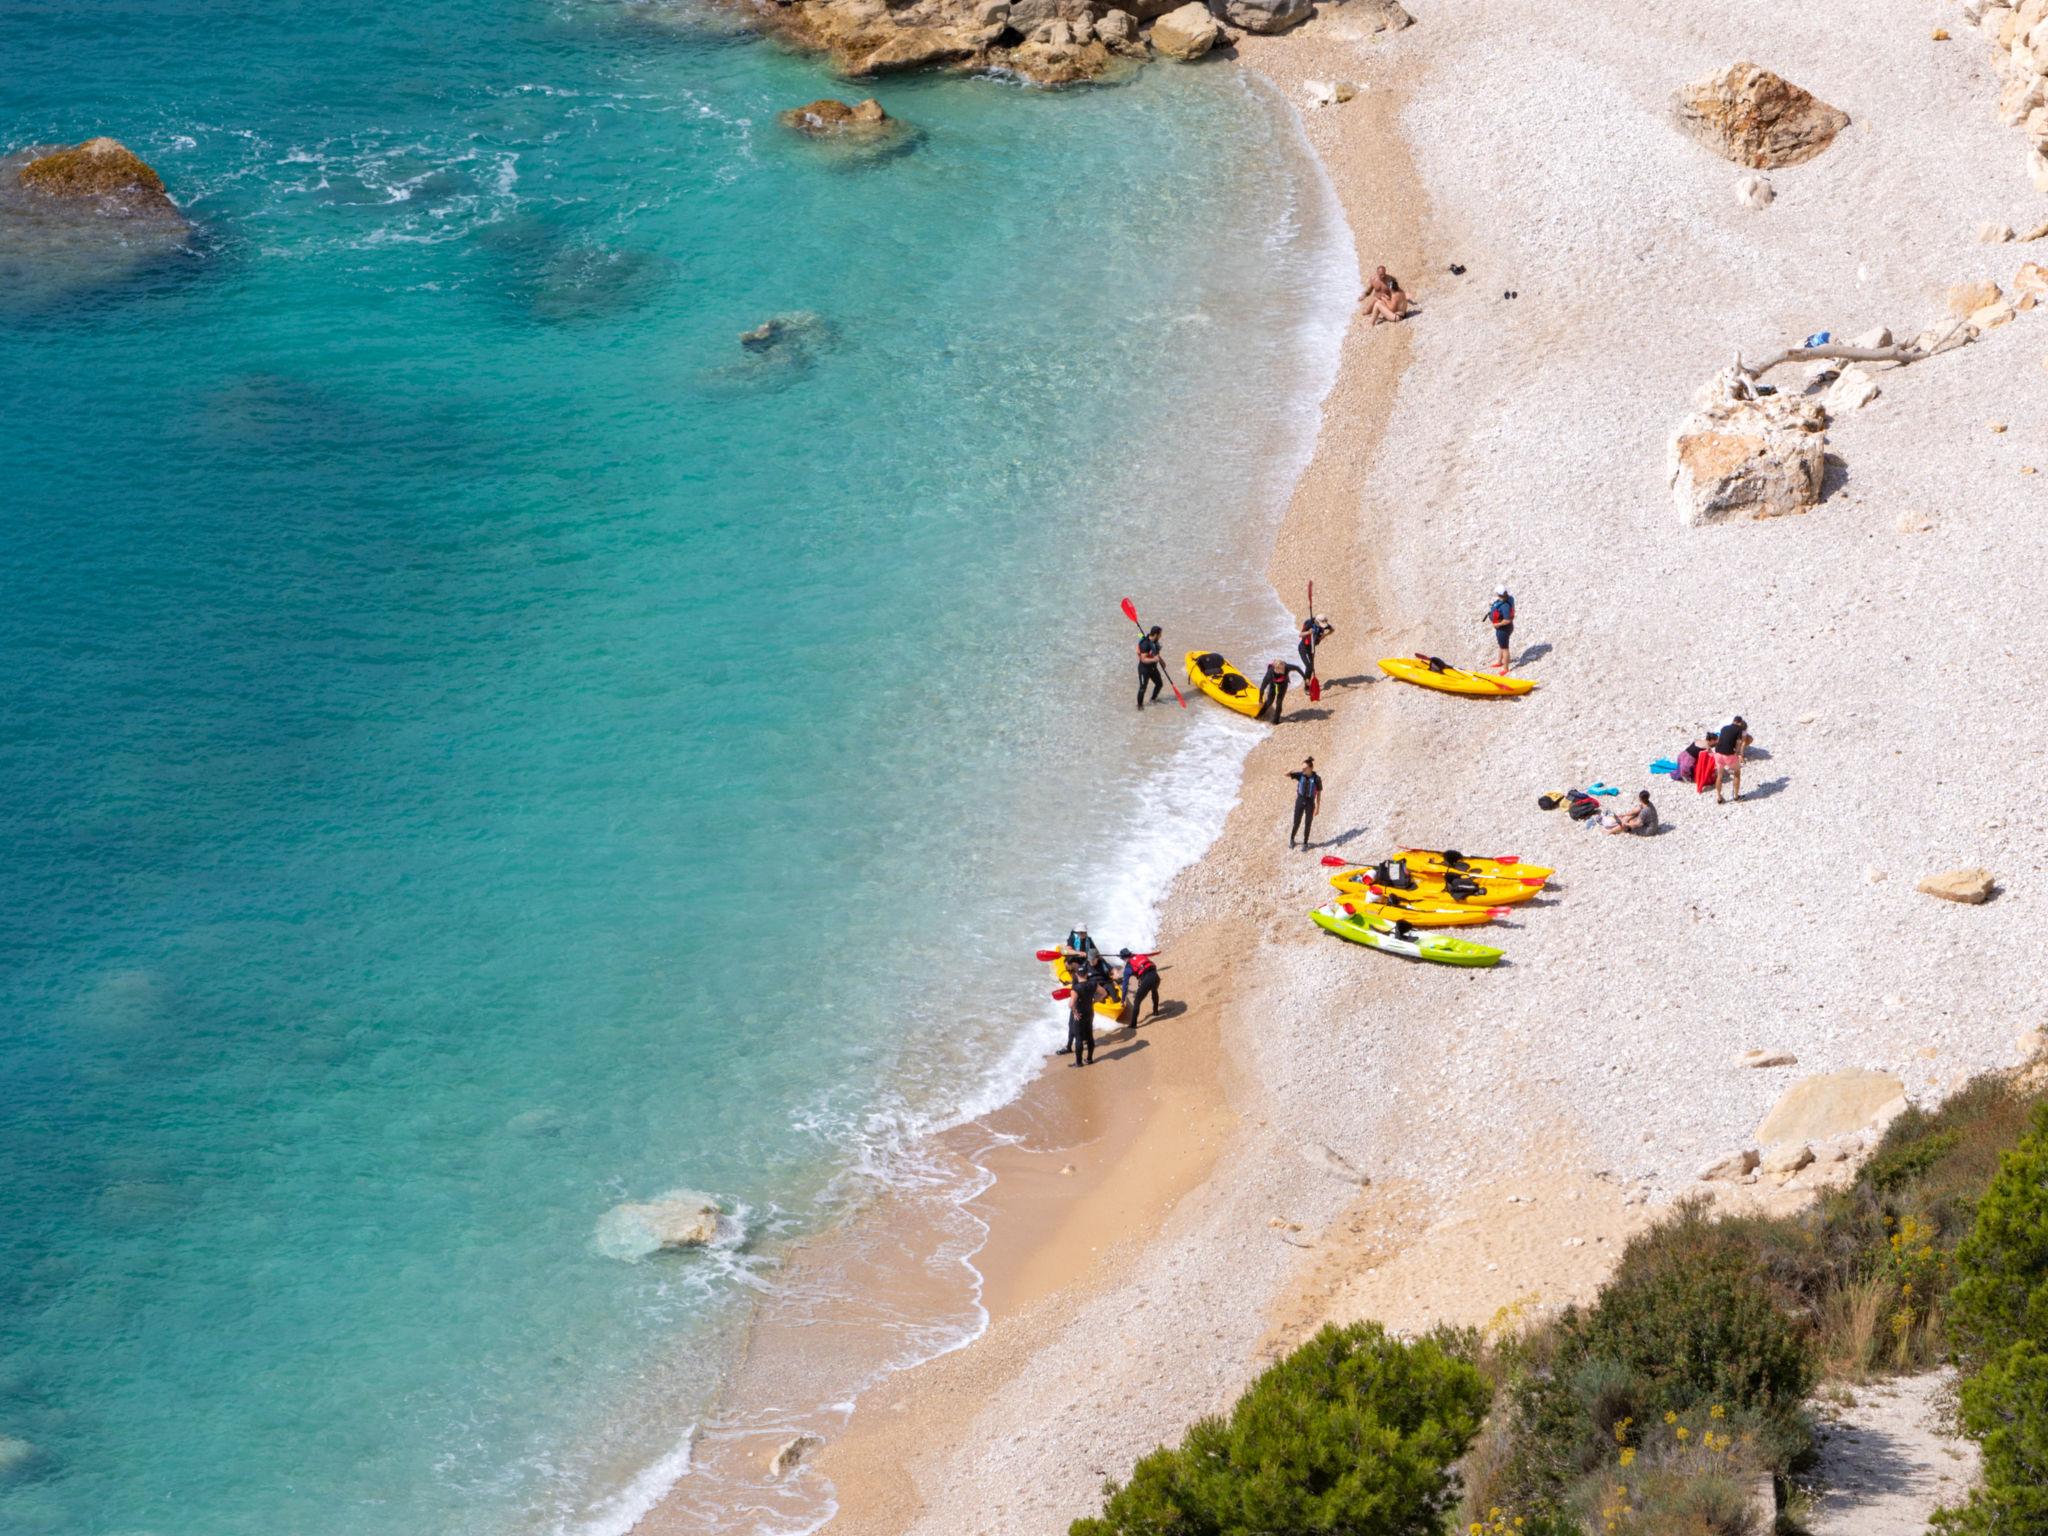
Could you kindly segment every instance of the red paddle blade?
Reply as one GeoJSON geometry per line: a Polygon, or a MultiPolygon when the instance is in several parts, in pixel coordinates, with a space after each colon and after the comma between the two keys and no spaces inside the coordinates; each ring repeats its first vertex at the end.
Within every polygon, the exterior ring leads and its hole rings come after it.
{"type": "Polygon", "coordinates": [[[1497,920],[1509,915],[1509,909],[1505,908],[1494,908],[1488,910],[1488,915],[1490,919],[1497,920]]]}
{"type": "Polygon", "coordinates": [[[1319,702],[1321,695],[1321,685],[1319,679],[1315,676],[1311,675],[1307,681],[1307,692],[1311,702],[1319,702]]]}
{"type": "Polygon", "coordinates": [[[1350,862],[1339,857],[1326,855],[1321,858],[1320,863],[1326,867],[1339,868],[1352,867],[1350,862]]]}
{"type": "Polygon", "coordinates": [[[1061,1001],[1069,999],[1072,995],[1072,989],[1063,987],[1050,992],[1052,1000],[1061,1001]]]}
{"type": "Polygon", "coordinates": [[[1121,607],[1124,614],[1129,620],[1135,624],[1139,622],[1132,599],[1126,597],[1121,600],[1121,607]]]}
{"type": "Polygon", "coordinates": [[[1059,951],[1052,949],[1040,949],[1035,952],[1035,958],[1045,963],[1059,958],[1059,951]]]}

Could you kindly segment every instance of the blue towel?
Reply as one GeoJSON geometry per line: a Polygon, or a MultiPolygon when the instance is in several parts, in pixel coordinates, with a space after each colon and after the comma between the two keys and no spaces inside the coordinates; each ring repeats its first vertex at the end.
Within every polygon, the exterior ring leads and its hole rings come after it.
{"type": "Polygon", "coordinates": [[[1667,758],[1659,758],[1649,765],[1649,773],[1654,777],[1662,777],[1674,774],[1677,770],[1678,765],[1675,760],[1667,758]]]}

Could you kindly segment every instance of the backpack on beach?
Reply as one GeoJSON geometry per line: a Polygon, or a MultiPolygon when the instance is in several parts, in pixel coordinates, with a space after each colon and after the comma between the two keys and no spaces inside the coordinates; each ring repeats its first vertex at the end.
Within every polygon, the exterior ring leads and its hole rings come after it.
{"type": "Polygon", "coordinates": [[[1567,811],[1570,818],[1575,821],[1587,821],[1599,813],[1599,802],[1592,796],[1579,789],[1567,790],[1567,811]]]}

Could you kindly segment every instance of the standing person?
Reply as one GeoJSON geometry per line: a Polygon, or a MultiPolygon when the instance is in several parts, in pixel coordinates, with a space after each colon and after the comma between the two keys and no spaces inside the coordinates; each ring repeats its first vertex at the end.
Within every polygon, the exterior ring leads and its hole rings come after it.
{"type": "Polygon", "coordinates": [[[1075,975],[1071,988],[1068,1038],[1066,1049],[1071,1049],[1076,1067],[1092,1063],[1095,1048],[1094,1029],[1094,1006],[1098,993],[1098,987],[1092,970],[1083,970],[1075,975]]]}
{"type": "Polygon", "coordinates": [[[1305,759],[1303,770],[1289,771],[1287,776],[1295,781],[1296,794],[1288,846],[1294,847],[1296,833],[1300,836],[1300,846],[1306,851],[1310,845],[1310,834],[1313,818],[1319,812],[1322,782],[1315,769],[1314,758],[1305,759]]]}
{"type": "Polygon", "coordinates": [[[1734,799],[1739,801],[1742,792],[1741,781],[1743,760],[1752,739],[1743,716],[1737,715],[1716,733],[1714,748],[1716,803],[1723,803],[1722,786],[1732,782],[1734,799]]]}
{"type": "Polygon", "coordinates": [[[1295,665],[1276,659],[1269,663],[1260,685],[1260,706],[1257,718],[1264,719],[1270,706],[1274,724],[1280,723],[1291,674],[1300,673],[1304,678],[1308,675],[1295,665]]]}
{"type": "Polygon", "coordinates": [[[1298,653],[1301,657],[1302,673],[1305,679],[1316,677],[1316,665],[1315,652],[1321,641],[1334,633],[1335,626],[1311,614],[1302,621],[1298,639],[1298,653]]]}
{"type": "Polygon", "coordinates": [[[1137,645],[1138,671],[1137,708],[1142,711],[1147,701],[1147,688],[1149,684],[1151,700],[1157,701],[1165,681],[1161,657],[1162,626],[1155,625],[1140,636],[1137,645]]]}
{"type": "Polygon", "coordinates": [[[1159,997],[1160,975],[1151,956],[1133,953],[1129,948],[1119,950],[1119,956],[1124,962],[1122,977],[1122,994],[1129,1014],[1128,1022],[1135,1031],[1140,1011],[1147,997],[1151,998],[1153,1018],[1158,1018],[1160,1007],[1159,997]]]}
{"type": "Polygon", "coordinates": [[[1505,676],[1509,670],[1511,641],[1515,618],[1515,601],[1504,582],[1497,590],[1493,601],[1484,615],[1483,622],[1492,624],[1499,652],[1498,673],[1505,676]]]}

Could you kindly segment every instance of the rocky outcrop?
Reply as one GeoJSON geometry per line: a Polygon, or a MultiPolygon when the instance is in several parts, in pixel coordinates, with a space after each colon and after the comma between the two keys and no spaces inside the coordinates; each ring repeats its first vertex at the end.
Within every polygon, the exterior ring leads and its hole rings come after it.
{"type": "Polygon", "coordinates": [[[1363,23],[1363,30],[1368,33],[1400,31],[1414,24],[1414,19],[1397,0],[1349,0],[1343,8],[1347,21],[1363,23]]]}
{"type": "Polygon", "coordinates": [[[1734,1182],[1742,1180],[1755,1171],[1759,1162],[1759,1154],[1753,1149],[1745,1149],[1714,1161],[1701,1168],[1697,1176],[1701,1182],[1734,1182]]]}
{"type": "Polygon", "coordinates": [[[1753,170],[1801,164],[1823,152],[1849,121],[1848,116],[1780,76],[1744,61],[1680,88],[1673,101],[1674,120],[1679,128],[1714,153],[1753,170]]]}
{"type": "Polygon", "coordinates": [[[856,79],[931,68],[1004,69],[1040,86],[1064,85],[1097,78],[1120,67],[1123,57],[1143,55],[1142,43],[1119,22],[1101,36],[1090,0],[917,0],[893,7],[884,0],[792,0],[763,10],[766,26],[798,45],[825,53],[841,73],[856,79]]]}
{"type": "Polygon", "coordinates": [[[1996,880],[1991,871],[1981,868],[1964,868],[1927,876],[1917,882],[1916,889],[1922,893],[1955,903],[1979,905],[1989,901],[1996,888],[1996,880]]]}
{"type": "Polygon", "coordinates": [[[2022,128],[2026,137],[2021,162],[2037,190],[2048,192],[2048,0],[2024,0],[2014,5],[2002,0],[1965,0],[1963,12],[1993,43],[2000,88],[1996,112],[2006,126],[2022,128]]]}
{"type": "Polygon", "coordinates": [[[1675,430],[1669,447],[1670,482],[1683,520],[1690,526],[1801,513],[1819,502],[1823,485],[1827,413],[1821,405],[1805,397],[1759,393],[1747,378],[1730,368],[1702,390],[1693,413],[1675,430]]]}
{"type": "Polygon", "coordinates": [[[1204,56],[1216,46],[1222,35],[1222,28],[1210,10],[1196,0],[1185,3],[1154,21],[1150,36],[1151,48],[1166,57],[1190,63],[1204,56]]]}
{"type": "Polygon", "coordinates": [[[92,203],[101,214],[183,223],[183,216],[171,200],[158,173],[116,139],[97,136],[72,146],[33,151],[16,173],[20,185],[31,192],[56,200],[92,203]]]}

